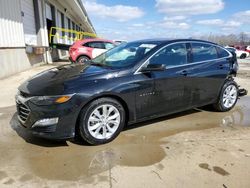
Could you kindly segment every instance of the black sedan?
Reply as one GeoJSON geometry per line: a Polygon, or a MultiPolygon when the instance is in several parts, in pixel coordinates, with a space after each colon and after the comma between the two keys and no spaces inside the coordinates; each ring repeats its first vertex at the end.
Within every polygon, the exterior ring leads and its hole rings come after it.
{"type": "Polygon", "coordinates": [[[172,40],[161,40],[142,40],[122,44],[84,64],[60,66],[41,73],[28,80],[20,86],[16,99],[18,117],[21,127],[35,135],[52,139],[66,139],[73,138],[77,134],[89,143],[94,145],[107,143],[114,139],[124,127],[130,124],[206,105],[211,104],[219,111],[227,111],[233,108],[238,98],[238,85],[234,82],[233,77],[236,73],[237,69],[235,64],[237,63],[230,52],[221,46],[210,42],[190,39],[172,40]]]}

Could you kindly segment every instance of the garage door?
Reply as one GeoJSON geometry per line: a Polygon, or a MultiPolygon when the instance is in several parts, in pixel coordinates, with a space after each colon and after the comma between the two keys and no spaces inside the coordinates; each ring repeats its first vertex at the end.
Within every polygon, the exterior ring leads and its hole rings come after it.
{"type": "Polygon", "coordinates": [[[37,45],[37,38],[36,31],[35,20],[34,9],[33,0],[21,0],[21,7],[22,11],[23,25],[24,29],[25,43],[29,45],[37,45]]]}

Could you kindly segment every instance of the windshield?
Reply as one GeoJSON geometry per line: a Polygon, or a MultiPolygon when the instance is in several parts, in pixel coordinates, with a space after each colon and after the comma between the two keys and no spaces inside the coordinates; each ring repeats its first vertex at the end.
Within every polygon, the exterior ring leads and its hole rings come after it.
{"type": "Polygon", "coordinates": [[[133,65],[144,57],[150,51],[155,47],[157,46],[157,43],[154,43],[132,42],[130,43],[126,43],[116,47],[104,53],[97,57],[92,60],[92,64],[103,66],[106,66],[116,68],[120,68],[129,66],[133,65]]]}

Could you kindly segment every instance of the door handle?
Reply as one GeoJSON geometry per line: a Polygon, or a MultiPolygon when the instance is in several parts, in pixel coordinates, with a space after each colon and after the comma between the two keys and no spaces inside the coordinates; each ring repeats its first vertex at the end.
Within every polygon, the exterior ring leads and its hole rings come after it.
{"type": "Polygon", "coordinates": [[[221,63],[218,67],[219,69],[223,69],[224,67],[223,63],[222,65],[221,63]]]}
{"type": "Polygon", "coordinates": [[[184,76],[187,76],[188,75],[188,71],[184,70],[180,73],[180,74],[184,76]]]}

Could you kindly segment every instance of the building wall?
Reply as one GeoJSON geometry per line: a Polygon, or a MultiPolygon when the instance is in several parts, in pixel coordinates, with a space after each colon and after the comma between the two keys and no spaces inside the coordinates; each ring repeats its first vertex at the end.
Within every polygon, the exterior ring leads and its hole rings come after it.
{"type": "Polygon", "coordinates": [[[27,55],[25,49],[21,48],[14,48],[12,49],[0,49],[0,60],[1,58],[0,65],[0,78],[3,78],[17,73],[25,70],[29,69],[32,65],[38,65],[38,62],[42,63],[43,61],[43,57],[41,56],[31,55],[27,55]]]}
{"type": "Polygon", "coordinates": [[[23,29],[22,19],[20,11],[21,10],[20,1],[18,0],[1,0],[0,3],[0,47],[25,47],[23,29]]]}
{"type": "Polygon", "coordinates": [[[24,31],[25,43],[29,45],[37,45],[37,38],[36,29],[35,20],[34,7],[33,0],[21,0],[21,9],[22,19],[24,31]]]}
{"type": "Polygon", "coordinates": [[[35,65],[43,63],[48,63],[58,59],[67,57],[68,53],[65,51],[55,49],[51,49],[42,55],[37,55],[26,49],[32,49],[31,46],[39,47],[49,47],[48,32],[46,17],[54,18],[56,27],[72,28],[72,24],[79,30],[84,30],[89,32],[93,30],[86,21],[87,20],[77,0],[0,0],[0,78],[2,78],[19,72],[27,69],[35,65]],[[54,16],[51,12],[50,4],[54,6],[54,16]]]}
{"type": "MultiPolygon", "coordinates": [[[[1,0],[0,3],[0,78],[2,78],[30,68],[31,66],[44,61],[42,55],[27,54],[26,51],[24,26],[23,21],[23,16],[28,16],[28,14],[22,14],[21,10],[22,10],[21,4],[20,0],[1,0]]],[[[30,33],[27,30],[26,33],[30,33]]],[[[27,6],[24,7],[27,8],[27,6]]],[[[27,1],[29,0],[24,0],[27,1]]]]}
{"type": "MultiPolygon", "coordinates": [[[[47,18],[51,17],[52,20],[50,5],[54,6],[55,16],[55,26],[61,28],[71,29],[81,31],[79,30],[84,31],[84,27],[86,27],[84,24],[83,20],[76,15],[74,11],[69,5],[69,1],[50,0],[46,1],[46,5],[45,14],[47,18]],[[62,19],[61,14],[63,14],[64,24],[63,26],[62,22],[62,19]],[[69,28],[68,19],[70,22],[70,26],[69,28]]],[[[48,59],[50,59],[53,61],[60,59],[64,59],[68,57],[68,51],[63,50],[51,49],[51,50],[48,54],[48,59]]],[[[68,40],[63,39],[59,39],[56,37],[54,37],[53,42],[57,43],[72,44],[73,44],[73,40],[70,40],[71,37],[76,37],[72,35],[74,34],[63,33],[59,31],[58,30],[58,34],[61,36],[66,36],[68,40]]],[[[44,21],[46,24],[46,19],[44,21]]]]}

